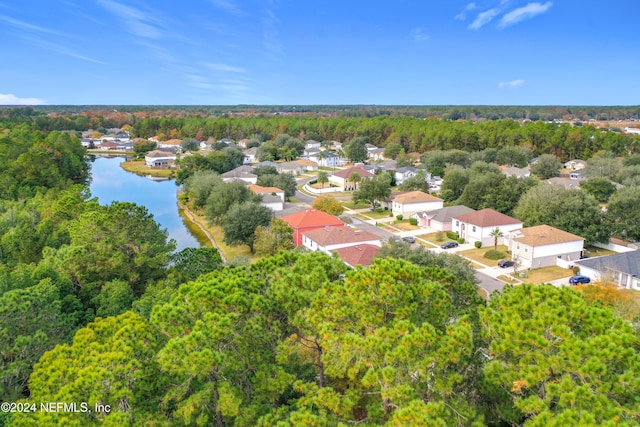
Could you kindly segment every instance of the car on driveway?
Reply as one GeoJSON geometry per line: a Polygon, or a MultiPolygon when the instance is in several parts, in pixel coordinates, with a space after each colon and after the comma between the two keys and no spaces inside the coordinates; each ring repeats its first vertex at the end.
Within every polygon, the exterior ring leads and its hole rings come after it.
{"type": "Polygon", "coordinates": [[[448,249],[458,247],[458,243],[453,241],[449,241],[441,245],[441,248],[444,249],[448,249]]]}
{"type": "Polygon", "coordinates": [[[406,236],[401,239],[404,241],[412,244],[416,241],[415,237],[411,236],[406,236]]]}
{"type": "Polygon", "coordinates": [[[514,265],[514,262],[509,260],[501,260],[498,262],[498,266],[502,268],[506,268],[511,267],[514,265]]]}
{"type": "Polygon", "coordinates": [[[582,284],[589,284],[591,280],[589,277],[580,275],[576,275],[571,277],[570,276],[569,283],[573,285],[582,284]]]}

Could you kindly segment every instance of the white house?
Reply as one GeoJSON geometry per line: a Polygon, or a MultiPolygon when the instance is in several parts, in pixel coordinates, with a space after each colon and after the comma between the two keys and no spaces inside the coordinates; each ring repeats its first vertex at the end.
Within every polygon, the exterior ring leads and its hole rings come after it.
{"type": "Polygon", "coordinates": [[[161,151],[157,150],[149,151],[145,156],[145,162],[146,166],[155,168],[168,167],[174,164],[176,159],[176,155],[170,152],[161,151]]]}
{"type": "Polygon", "coordinates": [[[375,161],[384,159],[384,148],[374,148],[376,149],[368,150],[368,158],[375,161]]]}
{"type": "Polygon", "coordinates": [[[350,168],[337,171],[330,174],[329,178],[329,182],[341,187],[346,188],[350,187],[351,183],[349,182],[349,178],[356,172],[360,177],[362,179],[372,178],[375,175],[367,171],[361,166],[355,166],[350,168]]]}
{"type": "Polygon", "coordinates": [[[587,164],[586,161],[578,159],[574,159],[564,163],[564,168],[567,169],[574,170],[578,170],[586,168],[587,164]]]}
{"type": "Polygon", "coordinates": [[[569,261],[579,260],[584,248],[584,238],[547,225],[541,225],[539,226],[529,227],[516,230],[510,232],[509,243],[509,249],[513,258],[517,257],[522,268],[538,268],[556,265],[558,259],[569,261]]]}
{"type": "Polygon", "coordinates": [[[314,140],[307,140],[305,143],[305,150],[310,149],[320,149],[322,143],[314,140]]]}
{"type": "Polygon", "coordinates": [[[256,184],[258,176],[253,173],[253,167],[246,165],[244,165],[222,174],[221,176],[224,182],[229,182],[238,180],[246,182],[250,184],[256,184]]]}
{"type": "Polygon", "coordinates": [[[244,155],[243,164],[247,165],[248,164],[255,163],[257,158],[257,147],[253,147],[253,148],[246,149],[243,153],[244,155]]]}
{"type": "Polygon", "coordinates": [[[330,226],[301,233],[303,237],[302,244],[311,251],[321,251],[331,256],[331,251],[338,249],[356,245],[369,244],[381,247],[382,243],[380,237],[370,232],[358,230],[350,227],[339,227],[330,226]]]}
{"type": "Polygon", "coordinates": [[[451,231],[456,232],[469,243],[482,242],[482,246],[490,246],[494,244],[494,237],[491,236],[492,230],[499,229],[503,236],[498,239],[498,243],[508,245],[509,233],[523,227],[523,222],[508,216],[489,208],[456,216],[452,218],[452,226],[451,231]]]}
{"type": "Polygon", "coordinates": [[[285,191],[279,188],[275,187],[265,187],[254,184],[250,184],[246,187],[255,194],[264,195],[271,195],[277,197],[280,201],[284,203],[285,199],[285,191]]]}
{"type": "Polygon", "coordinates": [[[416,168],[408,166],[404,166],[406,167],[401,167],[396,169],[394,173],[395,179],[397,185],[401,185],[406,180],[416,175],[417,171],[416,168]]]}
{"type": "Polygon", "coordinates": [[[336,168],[340,163],[339,158],[336,154],[326,151],[320,151],[308,156],[308,160],[315,162],[318,166],[336,168]]]}
{"type": "Polygon", "coordinates": [[[402,215],[408,217],[415,212],[424,211],[431,211],[443,208],[443,200],[424,192],[416,190],[408,192],[398,193],[392,197],[392,213],[395,215],[402,215]]]}
{"type": "Polygon", "coordinates": [[[467,213],[474,212],[474,210],[463,205],[458,205],[454,206],[445,207],[431,211],[422,211],[414,213],[411,217],[418,220],[418,226],[423,227],[429,227],[441,231],[450,231],[452,228],[452,223],[453,217],[462,215],[467,213]]]}
{"type": "Polygon", "coordinates": [[[592,280],[605,282],[614,283],[623,288],[632,289],[640,291],[640,251],[636,250],[634,251],[621,253],[605,256],[581,260],[574,263],[580,268],[580,274],[590,277],[592,280]]]}

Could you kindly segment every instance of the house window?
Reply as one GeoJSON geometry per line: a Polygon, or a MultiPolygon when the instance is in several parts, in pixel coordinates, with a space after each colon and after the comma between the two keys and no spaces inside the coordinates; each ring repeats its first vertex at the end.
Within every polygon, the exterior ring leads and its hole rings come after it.
{"type": "Polygon", "coordinates": [[[524,252],[528,252],[528,248],[526,246],[524,249],[524,252]]]}
{"type": "Polygon", "coordinates": [[[473,226],[472,228],[472,232],[476,232],[476,226],[473,226]]]}
{"type": "Polygon", "coordinates": [[[459,221],[456,221],[456,227],[460,226],[459,225],[459,221]]]}
{"type": "Polygon", "coordinates": [[[516,247],[519,251],[520,248],[520,246],[518,243],[516,247]]]}

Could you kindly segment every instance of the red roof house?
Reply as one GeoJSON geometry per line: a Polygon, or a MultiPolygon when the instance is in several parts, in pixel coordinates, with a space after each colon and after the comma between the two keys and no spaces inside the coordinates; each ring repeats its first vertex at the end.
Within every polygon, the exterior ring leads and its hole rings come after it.
{"type": "Polygon", "coordinates": [[[345,223],[338,218],[321,211],[311,209],[303,211],[282,217],[294,230],[293,235],[293,241],[296,246],[303,246],[303,238],[302,233],[330,226],[339,227],[344,227],[345,223]]]}
{"type": "Polygon", "coordinates": [[[380,249],[378,246],[369,244],[358,244],[360,245],[351,246],[338,249],[332,251],[333,253],[337,253],[340,258],[348,265],[352,267],[359,265],[366,267],[370,266],[373,262],[374,258],[378,253],[380,249]]]}

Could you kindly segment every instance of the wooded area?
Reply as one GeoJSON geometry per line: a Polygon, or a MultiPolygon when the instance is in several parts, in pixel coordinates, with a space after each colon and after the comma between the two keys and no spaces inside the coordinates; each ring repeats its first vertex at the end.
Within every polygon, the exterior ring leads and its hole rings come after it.
{"type": "MultiPolygon", "coordinates": [[[[572,288],[525,284],[507,288],[487,302],[479,295],[473,268],[462,258],[412,249],[401,241],[386,244],[372,267],[350,269],[336,257],[288,250],[243,266],[225,265],[214,248],[188,249],[175,253],[175,246],[144,207],[119,201],[102,207],[88,192],[89,168],[79,139],[72,133],[38,129],[38,118],[48,126],[57,120],[27,109],[21,114],[3,118],[0,133],[0,401],[27,404],[45,402],[86,402],[110,406],[111,411],[0,413],[0,426],[108,425],[205,426],[342,425],[436,426],[523,425],[532,426],[603,425],[634,426],[640,424],[640,336],[637,316],[611,302],[611,295],[583,294],[572,288]]],[[[405,117],[344,118],[284,117],[156,118],[130,123],[140,136],[175,130],[182,136],[193,136],[201,130],[214,138],[288,135],[295,138],[346,139],[362,136],[382,145],[397,141],[408,151],[424,152],[423,160],[437,166],[444,157],[444,177],[451,192],[460,189],[452,180],[474,184],[453,195],[469,204],[500,203],[513,209],[513,193],[491,192],[480,198],[481,189],[501,178],[499,187],[519,192],[521,215],[538,213],[580,230],[589,228],[587,216],[572,215],[578,205],[588,214],[598,207],[595,196],[548,195],[553,212],[534,211],[525,207],[551,193],[498,175],[487,158],[471,158],[474,151],[490,156],[508,148],[512,162],[522,150],[586,158],[602,150],[625,156],[624,168],[636,167],[639,138],[580,126],[506,121],[463,122],[405,117]],[[465,166],[451,166],[454,158],[467,159],[465,166]]],[[[213,222],[229,214],[228,200],[244,190],[223,187],[215,173],[196,171],[184,181],[213,222]],[[207,203],[214,192],[225,206],[207,203]]],[[[618,215],[631,231],[638,186],[631,185],[610,195],[610,215],[618,215]]],[[[634,184],[635,169],[619,169],[614,178],[634,184]]],[[[597,167],[604,175],[612,157],[605,154],[597,167]]],[[[606,195],[595,182],[593,192],[606,195]]]]}

